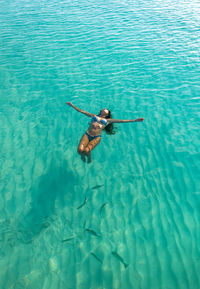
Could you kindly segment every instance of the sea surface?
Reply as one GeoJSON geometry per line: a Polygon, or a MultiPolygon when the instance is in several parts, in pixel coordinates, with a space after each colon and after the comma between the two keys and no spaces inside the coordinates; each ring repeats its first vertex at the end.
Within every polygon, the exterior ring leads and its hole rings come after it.
{"type": "Polygon", "coordinates": [[[200,289],[200,284],[200,71],[200,2],[195,0],[160,1],[136,0],[48,0],[1,0],[0,23],[0,229],[0,289],[200,289]],[[103,131],[101,143],[92,151],[92,163],[83,162],[77,152],[79,141],[88,126],[90,119],[66,105],[67,100],[84,110],[97,114],[103,108],[110,108],[113,118],[126,119],[144,118],[144,122],[117,124],[115,135],[108,135],[103,131]]]}

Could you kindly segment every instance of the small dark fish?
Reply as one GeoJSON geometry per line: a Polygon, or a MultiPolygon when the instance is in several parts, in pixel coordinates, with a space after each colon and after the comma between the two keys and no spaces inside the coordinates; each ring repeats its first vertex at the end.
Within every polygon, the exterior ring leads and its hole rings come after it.
{"type": "Polygon", "coordinates": [[[61,242],[66,242],[70,241],[74,239],[74,237],[70,237],[66,239],[61,240],[63,241],[61,242]]]}
{"type": "Polygon", "coordinates": [[[105,185],[97,185],[91,188],[92,190],[97,189],[104,186],[105,185]]]}
{"type": "Polygon", "coordinates": [[[126,268],[130,265],[126,263],[125,263],[122,257],[116,252],[112,251],[112,255],[116,257],[124,266],[126,268]]]}
{"type": "Polygon", "coordinates": [[[84,230],[93,235],[94,235],[94,236],[99,238],[101,236],[97,234],[94,230],[87,228],[84,230]]]}
{"type": "Polygon", "coordinates": [[[98,256],[97,257],[95,253],[91,252],[91,255],[102,264],[104,263],[102,261],[98,256]]]}
{"type": "Polygon", "coordinates": [[[109,203],[106,202],[103,204],[102,205],[100,208],[100,215],[102,218],[102,211],[104,207],[109,203]]]}
{"type": "Polygon", "coordinates": [[[86,225],[86,219],[83,223],[83,229],[85,229],[86,225]]]}
{"type": "Polygon", "coordinates": [[[81,208],[86,204],[87,200],[86,195],[84,201],[79,207],[76,208],[79,209],[81,208]]]}

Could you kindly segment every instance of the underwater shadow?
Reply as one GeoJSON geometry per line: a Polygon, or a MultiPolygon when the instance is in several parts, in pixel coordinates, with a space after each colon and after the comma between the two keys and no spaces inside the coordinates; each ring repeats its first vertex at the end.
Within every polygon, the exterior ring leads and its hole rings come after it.
{"type": "Polygon", "coordinates": [[[56,217],[56,211],[62,210],[73,196],[74,189],[74,185],[77,184],[77,179],[78,179],[68,167],[67,161],[64,161],[61,167],[57,167],[56,162],[52,161],[51,165],[47,173],[41,176],[36,184],[34,184],[30,191],[32,198],[32,204],[31,208],[27,214],[23,216],[22,222],[20,222],[18,231],[20,235],[20,240],[24,243],[30,243],[35,239],[45,230],[49,227],[56,217]]]}

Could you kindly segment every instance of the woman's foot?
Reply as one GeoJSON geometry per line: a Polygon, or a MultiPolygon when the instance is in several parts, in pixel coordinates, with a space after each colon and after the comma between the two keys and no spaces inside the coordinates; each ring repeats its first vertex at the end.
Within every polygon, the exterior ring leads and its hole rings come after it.
{"type": "Polygon", "coordinates": [[[86,155],[83,153],[79,154],[81,155],[81,160],[84,162],[86,162],[86,155]]]}
{"type": "Polygon", "coordinates": [[[91,157],[91,153],[90,151],[87,155],[88,158],[87,163],[91,163],[92,161],[91,157]]]}

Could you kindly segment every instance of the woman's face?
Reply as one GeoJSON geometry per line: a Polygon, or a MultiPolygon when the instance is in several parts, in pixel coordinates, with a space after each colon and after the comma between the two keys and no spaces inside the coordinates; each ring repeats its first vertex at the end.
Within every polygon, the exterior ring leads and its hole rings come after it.
{"type": "Polygon", "coordinates": [[[100,115],[103,117],[105,117],[109,115],[109,113],[108,109],[103,109],[100,111],[100,115]]]}

